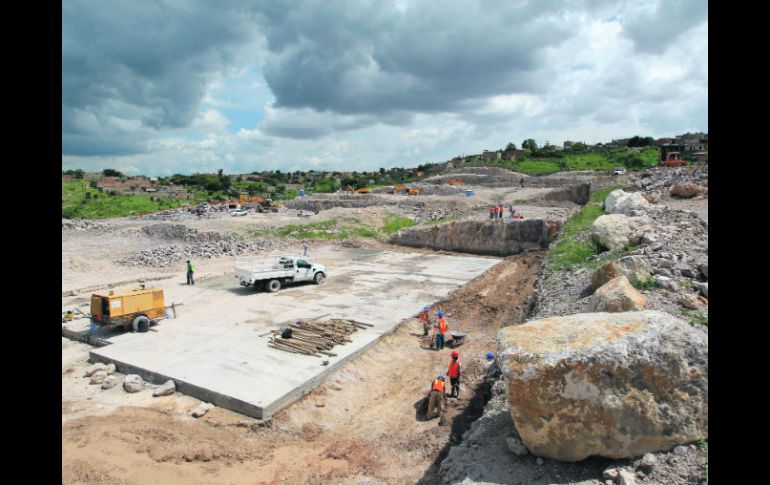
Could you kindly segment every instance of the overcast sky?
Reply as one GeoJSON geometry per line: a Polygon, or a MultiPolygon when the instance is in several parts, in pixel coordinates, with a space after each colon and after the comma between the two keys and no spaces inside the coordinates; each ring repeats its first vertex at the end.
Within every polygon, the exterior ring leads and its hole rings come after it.
{"type": "Polygon", "coordinates": [[[81,168],[88,171],[115,168],[129,174],[163,175],[224,170],[226,174],[266,170],[375,170],[381,167],[407,167],[500,148],[529,138],[560,145],[565,139],[593,143],[636,135],[657,137],[708,130],[708,8],[706,0],[611,1],[607,0],[393,0],[321,0],[211,1],[69,0],[62,3],[62,169],[81,168]]]}

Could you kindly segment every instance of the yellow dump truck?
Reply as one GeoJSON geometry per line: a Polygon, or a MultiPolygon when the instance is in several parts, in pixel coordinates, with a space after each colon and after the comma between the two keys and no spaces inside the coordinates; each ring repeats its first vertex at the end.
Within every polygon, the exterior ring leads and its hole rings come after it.
{"type": "Polygon", "coordinates": [[[163,289],[155,288],[145,288],[143,284],[139,289],[120,292],[110,291],[106,294],[92,294],[91,301],[91,321],[98,326],[123,326],[126,330],[142,332],[148,331],[151,322],[155,322],[166,317],[170,309],[165,305],[163,289]]]}

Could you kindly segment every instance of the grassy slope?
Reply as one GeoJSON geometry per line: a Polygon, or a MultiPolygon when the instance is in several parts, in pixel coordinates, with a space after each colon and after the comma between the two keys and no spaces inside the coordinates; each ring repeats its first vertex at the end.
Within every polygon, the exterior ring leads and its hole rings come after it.
{"type": "Polygon", "coordinates": [[[62,182],[62,217],[71,218],[98,219],[136,215],[154,212],[165,209],[178,207],[185,203],[196,203],[196,200],[176,200],[162,199],[158,201],[152,201],[148,197],[134,196],[121,196],[105,194],[89,186],[87,182],[79,181],[62,182]]]}

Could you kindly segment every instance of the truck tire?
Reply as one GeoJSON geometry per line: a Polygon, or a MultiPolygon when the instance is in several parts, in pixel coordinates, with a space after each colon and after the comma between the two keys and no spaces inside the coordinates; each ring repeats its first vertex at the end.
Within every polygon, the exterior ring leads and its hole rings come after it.
{"type": "Polygon", "coordinates": [[[325,276],[323,272],[319,272],[315,274],[314,279],[315,284],[317,284],[319,285],[323,283],[325,279],[325,276]]]}
{"type": "Polygon", "coordinates": [[[281,286],[281,282],[276,279],[272,279],[274,280],[270,280],[267,284],[267,290],[270,292],[276,292],[280,290],[281,286]]]}
{"type": "Polygon", "coordinates": [[[138,315],[133,321],[131,326],[133,331],[138,332],[148,332],[150,322],[147,316],[142,315],[138,315]]]}

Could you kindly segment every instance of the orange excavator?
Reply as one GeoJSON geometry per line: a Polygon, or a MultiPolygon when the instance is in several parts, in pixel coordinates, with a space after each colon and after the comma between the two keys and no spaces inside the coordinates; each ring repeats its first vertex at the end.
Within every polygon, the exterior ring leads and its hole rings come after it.
{"type": "Polygon", "coordinates": [[[258,204],[257,211],[261,213],[270,212],[277,213],[281,205],[279,204],[274,204],[271,198],[269,198],[258,196],[246,196],[241,193],[239,200],[241,206],[251,203],[252,204],[258,204]]]}
{"type": "Polygon", "coordinates": [[[358,193],[365,194],[372,192],[371,191],[370,189],[366,187],[363,187],[358,189],[354,192],[358,193]]]}
{"type": "Polygon", "coordinates": [[[446,182],[449,185],[458,185],[463,184],[465,183],[461,180],[457,179],[453,179],[446,182]]]}

